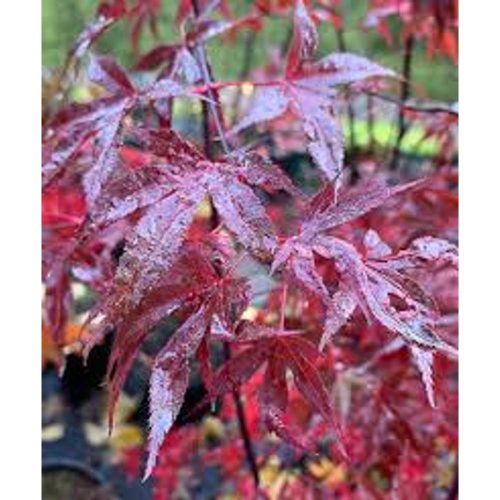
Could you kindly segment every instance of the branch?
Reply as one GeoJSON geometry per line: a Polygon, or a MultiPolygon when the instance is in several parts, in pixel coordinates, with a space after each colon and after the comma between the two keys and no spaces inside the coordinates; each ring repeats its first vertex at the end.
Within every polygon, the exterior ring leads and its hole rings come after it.
{"type": "MultiPolygon", "coordinates": [[[[208,104],[203,103],[204,108],[205,136],[205,145],[208,150],[207,153],[209,153],[209,138],[207,135],[208,125],[207,106],[211,111],[218,135],[225,153],[228,154],[230,150],[225,137],[224,127],[222,123],[220,112],[220,104],[218,95],[212,87],[213,81],[211,69],[207,58],[205,48],[203,44],[200,44],[195,47],[195,54],[201,69],[203,80],[206,86],[206,92],[209,98],[208,104]]],[[[198,0],[191,0],[194,13],[196,18],[198,18],[200,14],[198,0]]]]}
{"type": "MultiPolygon", "coordinates": [[[[410,94],[412,62],[415,38],[413,34],[410,34],[405,41],[402,72],[403,80],[401,84],[400,95],[400,101],[405,104],[410,94]]],[[[398,133],[394,148],[390,165],[390,170],[395,170],[398,164],[400,153],[400,146],[403,138],[406,132],[406,125],[404,117],[404,108],[400,106],[398,118],[398,133]]]]}
{"type": "Polygon", "coordinates": [[[377,98],[394,104],[407,110],[423,113],[435,114],[442,113],[449,114],[453,116],[458,116],[459,114],[458,110],[453,107],[435,105],[431,106],[412,104],[402,101],[399,99],[389,95],[380,94],[372,92],[367,92],[368,96],[377,98]]]}
{"type": "MultiPolygon", "coordinates": [[[[348,102],[347,107],[350,135],[350,144],[351,154],[353,154],[356,146],[355,133],[355,112],[351,102],[348,102]]],[[[337,39],[338,46],[341,52],[347,52],[347,47],[345,42],[344,31],[341,27],[335,30],[337,39]]],[[[353,168],[353,175],[355,178],[358,174],[357,170],[353,168]]]]}
{"type": "MultiPolygon", "coordinates": [[[[233,389],[233,398],[236,408],[240,434],[241,434],[245,450],[247,460],[256,488],[258,489],[260,485],[260,481],[258,467],[246,421],[243,404],[240,393],[237,389],[233,389]]],[[[224,356],[227,363],[231,356],[229,344],[224,343],[224,356]]]]}

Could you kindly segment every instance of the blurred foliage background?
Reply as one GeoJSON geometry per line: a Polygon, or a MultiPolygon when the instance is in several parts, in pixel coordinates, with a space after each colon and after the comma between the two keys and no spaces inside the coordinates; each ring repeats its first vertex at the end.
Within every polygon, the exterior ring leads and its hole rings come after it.
{"type": "MultiPolygon", "coordinates": [[[[93,16],[98,0],[42,0],[42,62],[45,67],[55,67],[62,64],[66,53],[83,27],[93,16]]],[[[390,27],[394,37],[394,44],[390,48],[377,33],[364,31],[361,27],[363,15],[366,11],[366,0],[344,0],[341,7],[344,16],[346,44],[349,51],[365,55],[396,70],[400,70],[402,49],[399,42],[399,27],[395,21],[390,27]]],[[[419,43],[415,54],[413,76],[415,84],[412,90],[416,96],[449,102],[455,102],[458,97],[458,82],[457,69],[452,62],[441,56],[436,56],[430,61],[423,45],[419,43]]],[[[234,79],[240,72],[247,33],[239,33],[236,43],[232,45],[215,40],[209,44],[208,49],[214,71],[219,79],[234,79]]],[[[253,59],[253,68],[268,61],[267,47],[271,45],[280,46],[287,42],[289,30],[289,20],[279,19],[268,19],[262,32],[256,37],[253,59]]],[[[131,65],[134,59],[126,31],[129,27],[124,23],[119,23],[102,38],[94,50],[103,53],[112,53],[125,66],[131,65]]],[[[177,34],[172,29],[172,21],[175,16],[177,2],[165,0],[159,25],[160,36],[163,42],[175,41],[177,34]]],[[[323,23],[320,29],[320,53],[325,54],[338,49],[334,28],[323,23]]],[[[246,12],[253,0],[232,0],[231,4],[236,14],[246,12]]],[[[141,51],[145,52],[154,46],[154,41],[147,31],[141,41],[141,51]]]]}

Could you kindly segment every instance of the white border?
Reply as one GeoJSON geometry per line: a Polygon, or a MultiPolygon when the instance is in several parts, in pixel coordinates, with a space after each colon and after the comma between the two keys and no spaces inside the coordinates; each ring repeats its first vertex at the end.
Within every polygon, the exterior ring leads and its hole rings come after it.
{"type": "Polygon", "coordinates": [[[2,7],[0,38],[1,57],[0,90],[0,148],[1,196],[0,253],[0,332],[1,338],[0,361],[0,447],[4,459],[1,465],[2,477],[1,498],[33,499],[41,496],[41,409],[40,263],[41,252],[40,205],[40,122],[41,111],[40,96],[41,54],[41,2],[3,2],[2,7]]]}

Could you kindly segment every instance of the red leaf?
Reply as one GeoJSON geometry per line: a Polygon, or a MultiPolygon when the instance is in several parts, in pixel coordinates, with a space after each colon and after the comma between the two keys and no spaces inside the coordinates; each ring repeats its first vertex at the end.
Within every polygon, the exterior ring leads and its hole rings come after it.
{"type": "Polygon", "coordinates": [[[111,94],[132,94],[135,92],[135,88],[128,78],[124,70],[109,56],[95,56],[93,55],[90,60],[88,71],[88,78],[94,83],[106,89],[111,94]]]}
{"type": "Polygon", "coordinates": [[[148,459],[144,476],[144,481],[150,475],[153,469],[160,446],[165,436],[173,425],[182,405],[189,380],[189,357],[194,354],[202,339],[208,324],[208,318],[206,310],[202,307],[186,321],[174,334],[167,344],[155,358],[150,385],[150,431],[148,449],[148,459]]]}
{"type": "Polygon", "coordinates": [[[287,77],[291,77],[299,71],[303,63],[309,61],[313,56],[316,51],[318,44],[318,36],[315,25],[309,13],[302,0],[296,0],[294,13],[293,26],[293,33],[287,61],[286,73],[287,77]]]}
{"type": "Polygon", "coordinates": [[[204,196],[204,192],[199,186],[187,192],[176,191],[151,207],[135,228],[134,232],[127,240],[124,255],[121,259],[116,274],[116,284],[124,284],[130,289],[126,300],[131,304],[138,304],[147,289],[155,284],[163,273],[167,272],[178,257],[178,253],[188,229],[194,217],[196,211],[204,196]]]}

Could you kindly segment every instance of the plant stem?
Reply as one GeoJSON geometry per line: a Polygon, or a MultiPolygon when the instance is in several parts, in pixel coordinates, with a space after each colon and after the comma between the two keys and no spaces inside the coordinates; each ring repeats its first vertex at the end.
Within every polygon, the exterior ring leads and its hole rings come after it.
{"type": "MultiPolygon", "coordinates": [[[[355,133],[354,126],[355,128],[355,112],[352,103],[348,102],[347,110],[348,114],[350,135],[350,144],[351,154],[353,154],[356,146],[355,133]]],[[[344,30],[341,28],[335,29],[338,47],[341,52],[347,52],[347,46],[345,40],[344,30]]]]}
{"type": "Polygon", "coordinates": [[[390,166],[390,170],[396,170],[398,165],[400,153],[400,148],[402,140],[406,132],[407,128],[404,117],[404,110],[410,93],[411,79],[412,63],[415,39],[413,34],[411,34],[406,38],[404,47],[402,72],[403,80],[400,89],[400,103],[402,104],[399,109],[398,118],[398,135],[394,147],[390,166]]]}
{"type": "Polygon", "coordinates": [[[367,97],[367,121],[369,141],[368,148],[369,153],[373,153],[375,145],[375,117],[374,100],[372,95],[368,94],[367,97]]]}
{"type": "MultiPolygon", "coordinates": [[[[358,170],[353,161],[355,156],[356,145],[355,126],[355,111],[353,106],[349,99],[350,96],[348,96],[347,109],[348,119],[348,123],[350,135],[350,144],[351,166],[351,182],[354,183],[359,179],[359,174],[358,170]]],[[[335,29],[338,47],[341,52],[347,52],[347,46],[345,40],[344,32],[343,28],[339,28],[335,29]]]]}
{"type": "Polygon", "coordinates": [[[282,292],[281,306],[280,317],[280,323],[279,327],[281,331],[284,331],[285,323],[286,306],[287,298],[288,286],[286,283],[283,285],[282,292]]]}
{"type": "MultiPolygon", "coordinates": [[[[205,46],[201,44],[195,48],[195,54],[201,69],[203,80],[207,88],[207,95],[209,99],[208,104],[204,101],[202,104],[204,110],[203,114],[204,126],[204,134],[207,156],[209,156],[211,142],[208,117],[208,108],[211,111],[216,129],[224,151],[227,155],[230,151],[225,137],[224,128],[220,111],[220,105],[218,95],[211,86],[213,82],[212,72],[206,54],[205,46]]],[[[199,18],[200,12],[198,0],[191,0],[192,5],[195,16],[199,18]]]]}
{"type": "MultiPolygon", "coordinates": [[[[240,433],[242,437],[248,465],[251,471],[256,488],[259,488],[260,484],[259,472],[256,459],[245,416],[243,403],[238,389],[234,389],[232,393],[236,409],[240,433]]],[[[230,358],[231,354],[229,345],[225,342],[224,347],[224,356],[227,362],[230,358]]]]}
{"type": "Polygon", "coordinates": [[[389,95],[380,94],[373,92],[369,92],[366,94],[370,97],[373,97],[389,102],[393,103],[401,108],[416,112],[434,114],[442,113],[447,114],[454,116],[459,116],[458,110],[448,106],[443,105],[427,106],[423,105],[411,104],[402,101],[389,95]]]}

